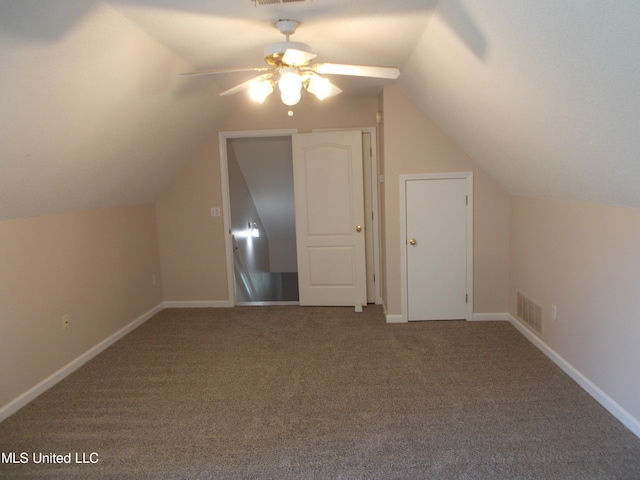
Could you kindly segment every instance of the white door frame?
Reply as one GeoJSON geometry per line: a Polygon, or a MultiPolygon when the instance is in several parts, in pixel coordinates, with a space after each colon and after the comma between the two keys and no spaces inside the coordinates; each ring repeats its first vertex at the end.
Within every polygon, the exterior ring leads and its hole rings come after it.
{"type": "Polygon", "coordinates": [[[468,299],[466,315],[466,320],[473,320],[473,172],[454,172],[452,173],[422,174],[400,174],[400,235],[401,257],[401,268],[402,322],[408,322],[408,310],[407,261],[406,246],[408,242],[407,235],[406,215],[407,211],[406,196],[407,182],[414,180],[459,179],[466,179],[467,189],[469,200],[469,214],[467,217],[467,285],[468,299]]]}
{"type": "Polygon", "coordinates": [[[222,207],[224,230],[227,277],[228,297],[230,306],[236,306],[236,300],[234,274],[233,251],[231,232],[231,220],[227,152],[227,139],[240,138],[276,137],[289,136],[299,132],[297,129],[282,129],[280,130],[233,131],[220,131],[218,135],[219,141],[219,150],[221,181],[222,207]]]}

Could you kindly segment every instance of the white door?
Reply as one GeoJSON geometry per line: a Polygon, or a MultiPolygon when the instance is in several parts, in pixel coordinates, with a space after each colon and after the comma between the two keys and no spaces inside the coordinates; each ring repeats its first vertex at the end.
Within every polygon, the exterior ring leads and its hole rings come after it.
{"type": "Polygon", "coordinates": [[[362,143],[360,131],[340,131],[292,135],[297,255],[300,299],[300,305],[351,306],[360,307],[366,305],[366,274],[363,190],[362,143]]]}
{"type": "Polygon", "coordinates": [[[471,213],[468,188],[471,182],[464,178],[435,178],[433,179],[412,179],[405,182],[406,241],[407,311],[407,320],[436,320],[469,319],[470,252],[470,244],[469,217],[471,213]]]}

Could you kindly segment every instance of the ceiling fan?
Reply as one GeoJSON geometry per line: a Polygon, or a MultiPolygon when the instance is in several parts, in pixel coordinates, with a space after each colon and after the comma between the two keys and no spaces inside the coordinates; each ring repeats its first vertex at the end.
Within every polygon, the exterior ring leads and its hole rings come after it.
{"type": "Polygon", "coordinates": [[[321,100],[341,93],[343,91],[321,75],[342,75],[389,79],[397,79],[401,73],[397,68],[391,67],[368,66],[324,63],[310,64],[316,56],[307,44],[296,42],[292,42],[288,39],[296,30],[300,23],[296,20],[282,19],[277,21],[275,25],[286,38],[285,42],[279,42],[268,45],[265,49],[265,61],[269,66],[263,67],[218,69],[181,74],[186,76],[216,74],[248,71],[265,72],[260,75],[221,93],[221,96],[231,95],[248,89],[251,98],[261,103],[272,93],[277,85],[280,92],[282,103],[291,106],[297,104],[301,98],[301,92],[303,88],[321,100]]]}

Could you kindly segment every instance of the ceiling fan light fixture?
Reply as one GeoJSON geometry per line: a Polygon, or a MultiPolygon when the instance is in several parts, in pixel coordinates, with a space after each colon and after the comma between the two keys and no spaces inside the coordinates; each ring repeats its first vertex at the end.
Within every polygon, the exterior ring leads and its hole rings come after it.
{"type": "Polygon", "coordinates": [[[260,104],[262,104],[266,98],[272,93],[274,89],[273,84],[270,80],[262,80],[264,81],[255,82],[250,84],[249,91],[250,98],[251,98],[260,104]]]}
{"type": "Polygon", "coordinates": [[[317,76],[312,76],[309,80],[307,90],[318,98],[319,100],[323,100],[329,96],[331,92],[331,84],[329,80],[325,78],[317,76]]]}
{"type": "Polygon", "coordinates": [[[297,104],[301,100],[302,79],[295,68],[286,67],[281,70],[280,78],[278,84],[281,95],[282,102],[290,106],[297,104]]]}

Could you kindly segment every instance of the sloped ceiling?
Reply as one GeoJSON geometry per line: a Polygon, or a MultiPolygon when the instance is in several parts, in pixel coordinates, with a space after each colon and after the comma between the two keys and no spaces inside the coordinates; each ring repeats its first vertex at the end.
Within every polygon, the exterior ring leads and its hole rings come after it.
{"type": "Polygon", "coordinates": [[[0,3],[0,218],[14,218],[149,202],[154,201],[193,155],[194,148],[203,143],[221,114],[216,85],[182,84],[177,73],[190,66],[143,32],[111,7],[99,3],[55,0],[45,2],[27,1],[0,3]]]}
{"type": "Polygon", "coordinates": [[[635,1],[537,0],[533,2],[442,0],[403,71],[400,83],[409,97],[512,194],[565,199],[622,206],[640,207],[640,3],[635,1]],[[470,48],[452,34],[451,24],[468,33],[472,45],[484,43],[483,48],[470,48]]]}
{"type": "MultiPolygon", "coordinates": [[[[325,0],[261,7],[248,0],[114,0],[23,0],[0,3],[0,219],[13,218],[154,201],[223,121],[236,102],[246,101],[245,96],[219,97],[217,93],[251,77],[241,74],[185,78],[177,73],[198,69],[261,66],[264,45],[283,39],[272,24],[279,18],[295,18],[303,23],[292,39],[310,44],[321,62],[398,66],[403,74],[397,82],[413,101],[512,194],[568,199],[640,207],[640,92],[640,5],[631,1],[614,2],[583,0],[516,2],[500,0],[325,0]]],[[[377,95],[384,82],[335,76],[332,80],[349,95],[377,95]]]]}

